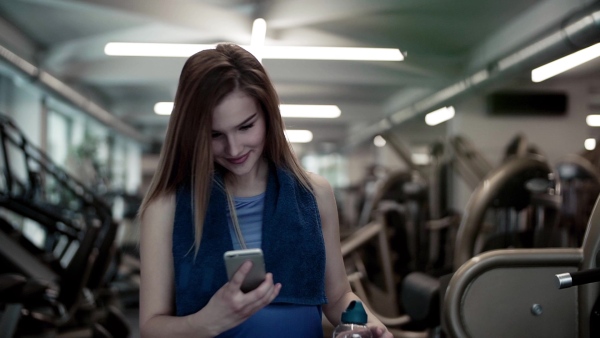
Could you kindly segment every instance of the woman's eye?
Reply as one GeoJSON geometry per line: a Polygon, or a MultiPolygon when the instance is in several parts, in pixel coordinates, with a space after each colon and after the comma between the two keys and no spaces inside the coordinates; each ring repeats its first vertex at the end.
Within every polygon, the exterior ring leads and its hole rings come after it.
{"type": "Polygon", "coordinates": [[[240,130],[247,130],[253,127],[254,125],[254,123],[246,125],[240,127],[240,130]]]}
{"type": "Polygon", "coordinates": [[[212,134],[212,138],[217,138],[221,136],[223,134],[221,133],[217,133],[213,132],[212,134]]]}

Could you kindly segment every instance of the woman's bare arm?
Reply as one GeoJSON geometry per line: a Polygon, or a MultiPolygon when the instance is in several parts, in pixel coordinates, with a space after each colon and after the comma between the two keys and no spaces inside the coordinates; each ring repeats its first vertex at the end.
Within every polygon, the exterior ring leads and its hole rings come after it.
{"type": "MultiPolygon", "coordinates": [[[[311,180],[317,201],[321,219],[326,251],[325,289],[328,300],[328,304],[323,306],[323,311],[328,320],[335,326],[339,323],[343,311],[345,311],[349,303],[353,300],[360,300],[358,296],[352,292],[350,285],[348,281],[341,250],[338,213],[334,193],[328,181],[322,177],[315,174],[311,174],[311,180]]],[[[368,323],[375,337],[392,337],[386,328],[372,312],[365,306],[368,317],[368,323]]]]}
{"type": "Polygon", "coordinates": [[[175,207],[175,199],[174,195],[162,197],[151,202],[141,218],[140,254],[141,262],[140,313],[140,329],[142,337],[185,337],[189,336],[202,337],[212,337],[211,328],[202,324],[201,315],[194,317],[190,316],[178,317],[173,316],[174,310],[174,280],[172,248],[172,236],[175,207]]]}

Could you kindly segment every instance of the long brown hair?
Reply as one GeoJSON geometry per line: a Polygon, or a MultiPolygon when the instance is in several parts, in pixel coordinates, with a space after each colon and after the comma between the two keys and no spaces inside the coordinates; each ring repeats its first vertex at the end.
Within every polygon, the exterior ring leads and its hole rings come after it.
{"type": "Polygon", "coordinates": [[[266,133],[264,157],[276,165],[290,171],[305,188],[312,190],[307,174],[301,166],[284,134],[284,124],[280,114],[278,96],[264,68],[252,54],[237,45],[229,44],[220,44],[214,49],[204,50],[191,56],[183,66],[165,139],[161,152],[158,166],[148,190],[141,204],[139,215],[143,215],[150,202],[161,196],[174,193],[181,184],[191,184],[193,193],[195,238],[194,245],[196,255],[199,248],[205,215],[215,168],[211,146],[212,112],[225,96],[235,90],[240,90],[256,100],[265,117],[266,125],[266,133]]]}

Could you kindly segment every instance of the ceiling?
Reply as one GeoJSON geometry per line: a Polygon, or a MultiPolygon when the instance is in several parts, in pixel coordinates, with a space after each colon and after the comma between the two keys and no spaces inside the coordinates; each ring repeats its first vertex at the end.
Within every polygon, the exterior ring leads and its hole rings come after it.
{"type": "MultiPolygon", "coordinates": [[[[597,1],[579,0],[459,0],[253,0],[1,0],[0,5],[0,45],[64,82],[148,139],[160,144],[169,118],[152,113],[155,102],[173,100],[180,71],[185,58],[119,57],[105,55],[103,49],[107,42],[211,43],[226,41],[249,45],[253,19],[261,17],[267,21],[267,45],[367,47],[399,48],[406,56],[405,61],[385,62],[277,60],[263,60],[264,65],[274,82],[283,104],[336,104],[342,109],[342,117],[330,120],[285,119],[288,129],[311,129],[315,140],[304,149],[330,149],[368,140],[376,130],[370,127],[421,100],[425,99],[503,56],[512,53],[557,25],[574,10],[597,1]]],[[[433,128],[424,125],[417,109],[405,118],[395,120],[401,127],[424,141],[444,129],[443,125],[433,128]]]]}

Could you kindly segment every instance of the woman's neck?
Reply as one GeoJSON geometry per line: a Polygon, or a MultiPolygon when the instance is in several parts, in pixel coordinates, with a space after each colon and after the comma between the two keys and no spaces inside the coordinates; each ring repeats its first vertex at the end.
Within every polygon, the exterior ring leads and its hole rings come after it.
{"type": "Polygon", "coordinates": [[[230,173],[225,174],[225,183],[229,192],[234,196],[241,197],[246,197],[255,196],[263,193],[266,189],[268,173],[268,164],[265,159],[261,159],[257,164],[255,169],[248,173],[242,176],[233,175],[230,173]]]}

